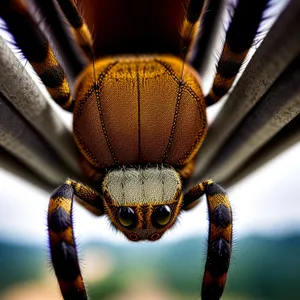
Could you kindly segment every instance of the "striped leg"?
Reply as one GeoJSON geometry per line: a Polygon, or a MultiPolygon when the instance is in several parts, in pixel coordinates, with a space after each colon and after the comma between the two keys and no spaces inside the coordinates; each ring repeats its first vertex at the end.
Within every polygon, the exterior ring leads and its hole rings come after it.
{"type": "Polygon", "coordinates": [[[188,210],[195,206],[198,202],[199,197],[206,193],[209,213],[209,232],[207,257],[204,276],[202,286],[202,293],[201,295],[203,300],[215,300],[220,299],[225,286],[228,268],[229,268],[232,244],[232,212],[228,198],[223,188],[209,180],[208,180],[193,187],[188,193],[184,195],[184,204],[183,209],[188,210]]]}
{"type": "Polygon", "coordinates": [[[193,46],[193,44],[195,39],[198,33],[200,26],[200,24],[201,16],[204,10],[205,2],[204,0],[190,0],[189,4],[188,5],[186,17],[185,17],[181,31],[182,45],[182,53],[184,60],[193,46]]]}
{"type": "Polygon", "coordinates": [[[73,229],[72,214],[72,208],[74,197],[75,195],[80,199],[79,202],[96,215],[102,215],[104,211],[102,201],[99,195],[89,188],[72,180],[67,180],[65,184],[61,185],[52,195],[50,200],[48,212],[48,230],[51,255],[51,259],[62,294],[65,300],[80,300],[87,299],[87,296],[80,270],[76,246],[73,229]]]}
{"type": "Polygon", "coordinates": [[[264,12],[268,6],[269,0],[240,0],[237,5],[230,25],[227,32],[224,47],[220,56],[215,77],[212,88],[205,99],[208,106],[213,104],[220,100],[230,89],[239,71],[241,66],[245,59],[256,35],[258,31],[258,28],[262,20],[264,12]]]}
{"type": "Polygon", "coordinates": [[[74,102],[71,95],[69,86],[64,72],[62,68],[55,57],[53,52],[46,38],[30,14],[26,5],[20,0],[0,0],[0,17],[4,19],[9,31],[14,37],[16,43],[30,63],[46,87],[53,100],[64,109],[72,111],[73,109],[74,102]]]}
{"type": "Polygon", "coordinates": [[[92,36],[85,22],[76,5],[74,0],[57,0],[57,1],[60,6],[62,11],[72,27],[77,43],[89,58],[92,59],[91,54],[92,56],[93,42],[92,36]]]}

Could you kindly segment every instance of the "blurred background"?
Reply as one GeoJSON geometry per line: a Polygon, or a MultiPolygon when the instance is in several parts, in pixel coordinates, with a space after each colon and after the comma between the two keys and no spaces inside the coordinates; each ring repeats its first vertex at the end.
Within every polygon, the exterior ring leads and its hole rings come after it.
{"type": "MultiPolygon", "coordinates": [[[[256,300],[273,300],[298,299],[298,289],[300,282],[300,208],[299,204],[300,192],[299,182],[300,174],[300,143],[290,148],[234,186],[228,191],[234,214],[234,239],[233,258],[223,299],[256,300]]],[[[162,240],[155,243],[129,243],[121,234],[114,231],[106,218],[96,218],[75,204],[74,213],[75,230],[83,274],[91,299],[119,300],[126,299],[156,299],[161,300],[200,299],[202,276],[206,259],[207,213],[205,198],[193,211],[183,214],[173,230],[167,233],[162,240]]],[[[0,300],[8,300],[61,299],[56,279],[50,265],[47,242],[46,221],[46,213],[50,194],[43,190],[0,168],[0,300]]],[[[70,127],[71,119],[70,114],[60,112],[63,119],[70,127]]],[[[218,111],[219,107],[212,107],[208,112],[210,121],[218,111]]],[[[4,32],[0,31],[1,35],[8,39],[4,32]]]]}

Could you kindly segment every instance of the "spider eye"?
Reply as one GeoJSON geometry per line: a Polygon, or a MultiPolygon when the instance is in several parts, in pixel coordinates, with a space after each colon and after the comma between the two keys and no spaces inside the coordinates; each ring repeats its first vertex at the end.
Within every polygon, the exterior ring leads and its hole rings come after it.
{"type": "Polygon", "coordinates": [[[172,211],[170,207],[168,205],[165,205],[161,206],[155,210],[152,216],[152,222],[155,227],[159,227],[164,226],[168,224],[170,220],[172,215],[172,211]]]}
{"type": "Polygon", "coordinates": [[[133,228],[135,227],[137,222],[137,218],[136,214],[132,208],[128,207],[120,207],[117,213],[117,219],[120,224],[125,227],[129,229],[133,228]]]}

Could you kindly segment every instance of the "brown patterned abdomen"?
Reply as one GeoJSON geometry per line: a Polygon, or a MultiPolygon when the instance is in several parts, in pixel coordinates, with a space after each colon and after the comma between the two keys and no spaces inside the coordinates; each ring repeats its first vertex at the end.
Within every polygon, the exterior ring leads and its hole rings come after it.
{"type": "Polygon", "coordinates": [[[164,162],[174,166],[184,165],[193,157],[199,148],[205,136],[207,126],[204,100],[196,73],[188,65],[184,66],[183,80],[184,84],[180,84],[182,65],[182,61],[172,56],[138,56],[134,57],[114,57],[98,61],[95,66],[97,79],[97,86],[93,86],[93,70],[92,65],[83,72],[77,82],[76,101],[74,115],[74,131],[75,139],[81,151],[91,164],[97,167],[110,167],[114,165],[125,165],[147,163],[160,163],[164,162]]]}

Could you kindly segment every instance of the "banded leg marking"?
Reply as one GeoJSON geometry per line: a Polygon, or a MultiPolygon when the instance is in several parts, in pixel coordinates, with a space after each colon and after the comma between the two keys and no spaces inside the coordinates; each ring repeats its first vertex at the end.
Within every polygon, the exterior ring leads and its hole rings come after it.
{"type": "Polygon", "coordinates": [[[208,180],[193,187],[184,197],[184,204],[183,209],[187,210],[193,207],[195,203],[202,195],[206,194],[208,206],[209,220],[209,232],[207,256],[202,286],[202,291],[201,295],[203,300],[216,300],[221,298],[226,282],[227,272],[229,267],[231,254],[232,242],[232,213],[229,201],[226,193],[224,189],[210,180],[208,180]]]}
{"type": "Polygon", "coordinates": [[[92,36],[85,21],[83,17],[80,13],[74,0],[57,0],[58,3],[65,16],[72,27],[74,35],[78,44],[85,53],[90,60],[92,59],[91,55],[92,53],[93,45],[93,41],[92,36]]]}
{"type": "Polygon", "coordinates": [[[77,195],[76,201],[81,205],[87,209],[89,211],[97,216],[100,216],[104,214],[104,206],[103,201],[100,195],[89,187],[75,181],[76,180],[68,179],[65,183],[73,187],[76,197],[77,195]]]}
{"type": "Polygon", "coordinates": [[[103,204],[99,195],[89,188],[72,180],[67,180],[65,184],[61,185],[52,195],[49,203],[48,214],[48,226],[49,242],[51,254],[51,259],[62,294],[65,300],[81,300],[88,299],[80,269],[73,229],[72,214],[72,209],[74,197],[75,195],[79,197],[81,201],[78,201],[88,209],[98,215],[103,214],[103,204]]]}
{"type": "Polygon", "coordinates": [[[63,108],[69,111],[73,111],[73,99],[71,95],[69,86],[64,72],[57,60],[45,36],[29,13],[28,8],[21,0],[6,0],[0,3],[0,17],[4,19],[9,31],[14,37],[16,44],[22,51],[24,55],[31,65],[46,87],[49,93],[55,102],[63,108]]]}
{"type": "Polygon", "coordinates": [[[181,31],[182,47],[182,54],[184,58],[185,58],[193,46],[193,44],[197,36],[200,26],[200,22],[201,18],[204,8],[205,4],[205,0],[190,0],[189,5],[188,3],[187,13],[184,20],[181,31]]]}
{"type": "Polygon", "coordinates": [[[220,100],[229,90],[233,84],[236,77],[253,43],[253,41],[258,32],[259,26],[263,18],[263,14],[267,7],[270,0],[254,0],[250,1],[246,0],[240,0],[238,3],[226,35],[225,43],[217,66],[217,72],[214,79],[213,85],[209,93],[205,99],[208,106],[213,104],[220,100]]]}

